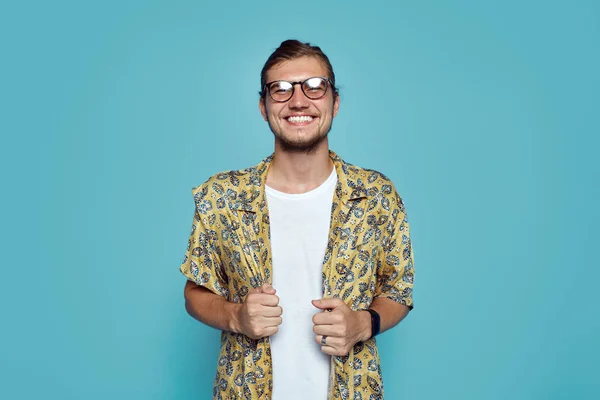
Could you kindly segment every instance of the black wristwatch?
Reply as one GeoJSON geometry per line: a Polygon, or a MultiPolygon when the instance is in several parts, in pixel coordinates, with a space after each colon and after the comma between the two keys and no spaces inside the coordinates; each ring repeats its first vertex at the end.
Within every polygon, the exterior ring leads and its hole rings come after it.
{"type": "Polygon", "coordinates": [[[371,315],[371,328],[372,326],[371,332],[371,336],[370,338],[374,337],[378,334],[380,333],[380,316],[375,310],[371,309],[367,309],[366,311],[368,311],[371,315]]]}

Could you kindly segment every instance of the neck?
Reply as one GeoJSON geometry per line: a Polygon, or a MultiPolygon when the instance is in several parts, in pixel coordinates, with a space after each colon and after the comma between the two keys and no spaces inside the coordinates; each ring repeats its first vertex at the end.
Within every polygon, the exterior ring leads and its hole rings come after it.
{"type": "Polygon", "coordinates": [[[304,193],[316,188],[326,181],[332,172],[333,164],[329,156],[329,150],[327,140],[325,140],[310,152],[292,152],[283,150],[280,145],[276,142],[275,147],[274,157],[269,169],[267,176],[266,184],[273,189],[286,193],[295,194],[304,193]]]}

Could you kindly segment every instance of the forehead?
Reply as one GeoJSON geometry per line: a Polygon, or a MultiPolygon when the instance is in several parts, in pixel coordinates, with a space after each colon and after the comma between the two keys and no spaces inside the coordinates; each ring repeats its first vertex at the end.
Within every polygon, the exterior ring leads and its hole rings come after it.
{"type": "Polygon", "coordinates": [[[269,82],[277,80],[301,81],[307,78],[318,76],[328,77],[329,75],[325,66],[318,58],[312,57],[301,57],[278,64],[268,70],[266,77],[266,81],[269,82]]]}

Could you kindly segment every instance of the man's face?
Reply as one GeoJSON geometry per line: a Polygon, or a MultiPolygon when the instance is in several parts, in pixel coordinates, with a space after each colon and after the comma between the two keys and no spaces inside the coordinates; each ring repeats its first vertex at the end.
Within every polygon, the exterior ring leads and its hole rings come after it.
{"type": "MultiPolygon", "coordinates": [[[[262,116],[269,124],[271,130],[281,145],[283,150],[299,152],[309,152],[325,139],[331,127],[333,118],[337,115],[339,107],[339,96],[334,96],[332,88],[328,87],[325,96],[316,100],[312,100],[305,96],[300,85],[295,85],[293,96],[287,101],[282,103],[276,102],[267,94],[260,100],[259,105],[262,116]]],[[[316,57],[302,57],[279,64],[269,70],[266,76],[266,83],[278,80],[284,80],[292,82],[300,82],[312,77],[328,77],[326,68],[316,57]]]]}

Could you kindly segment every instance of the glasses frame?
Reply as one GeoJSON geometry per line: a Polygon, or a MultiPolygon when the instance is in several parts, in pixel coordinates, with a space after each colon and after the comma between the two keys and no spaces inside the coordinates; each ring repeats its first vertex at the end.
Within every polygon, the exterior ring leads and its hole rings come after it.
{"type": "Polygon", "coordinates": [[[313,76],[315,77],[310,77],[302,81],[297,81],[277,80],[266,83],[263,88],[263,93],[268,92],[270,98],[275,102],[280,103],[284,103],[290,100],[293,96],[295,91],[295,87],[297,84],[300,85],[303,94],[310,100],[318,100],[324,97],[327,93],[329,86],[335,89],[333,82],[329,78],[320,76],[313,76]],[[304,89],[304,83],[309,80],[315,78],[319,78],[325,80],[328,84],[325,89],[324,94],[316,98],[312,98],[307,95],[304,89]],[[285,100],[278,100],[274,99],[271,93],[271,85],[278,82],[286,82],[292,85],[291,93],[289,98],[285,100]]]}

